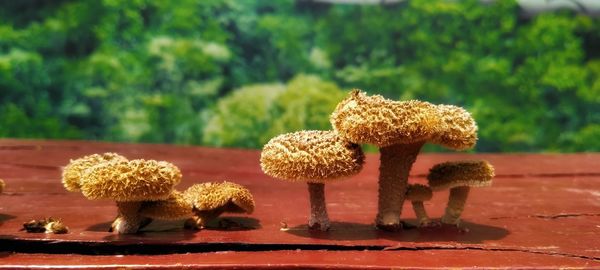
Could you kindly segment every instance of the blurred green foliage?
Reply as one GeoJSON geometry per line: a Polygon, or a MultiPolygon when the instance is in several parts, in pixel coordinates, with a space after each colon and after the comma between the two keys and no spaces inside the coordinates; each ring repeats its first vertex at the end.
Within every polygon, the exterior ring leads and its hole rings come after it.
{"type": "Polygon", "coordinates": [[[43,138],[75,138],[141,142],[157,142],[257,148],[277,134],[303,129],[329,129],[328,115],[349,89],[359,88],[394,99],[417,99],[463,106],[473,113],[481,128],[477,151],[600,151],[600,20],[568,12],[545,13],[531,18],[521,17],[515,1],[498,1],[484,6],[478,1],[412,0],[393,5],[330,5],[301,0],[285,1],[183,0],[179,1],[119,0],[0,1],[0,137],[43,138]]]}

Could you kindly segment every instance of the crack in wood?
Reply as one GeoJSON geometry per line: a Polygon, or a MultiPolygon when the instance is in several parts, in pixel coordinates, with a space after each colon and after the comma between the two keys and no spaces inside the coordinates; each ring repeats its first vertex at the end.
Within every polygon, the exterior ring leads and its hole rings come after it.
{"type": "Polygon", "coordinates": [[[98,243],[54,240],[42,241],[26,241],[14,239],[0,239],[0,252],[52,254],[106,255],[158,255],[192,253],[205,253],[231,251],[236,252],[259,252],[300,250],[311,251],[319,250],[332,251],[413,251],[436,250],[475,250],[497,252],[521,252],[535,254],[576,258],[595,261],[600,261],[600,257],[548,251],[510,247],[459,246],[444,245],[434,246],[412,246],[356,245],[349,246],[330,244],[260,244],[238,243],[201,243],[179,244],[163,243],[151,244],[102,242],[98,243]]]}
{"type": "Polygon", "coordinates": [[[511,216],[493,217],[489,218],[493,220],[506,219],[510,219],[529,218],[550,219],[550,220],[564,218],[586,217],[593,217],[600,216],[600,213],[563,213],[565,214],[545,215],[538,215],[516,216],[511,216]]]}

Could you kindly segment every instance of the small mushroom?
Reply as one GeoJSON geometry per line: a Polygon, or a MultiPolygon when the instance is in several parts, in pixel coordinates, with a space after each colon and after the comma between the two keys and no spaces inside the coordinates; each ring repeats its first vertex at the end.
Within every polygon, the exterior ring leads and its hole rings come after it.
{"type": "Polygon", "coordinates": [[[117,201],[118,213],[118,217],[113,223],[113,230],[119,233],[136,233],[145,221],[140,214],[140,210],[143,202],[166,200],[171,195],[173,187],[180,182],[182,176],[180,171],[175,165],[163,161],[147,160],[139,159],[141,160],[121,161],[112,161],[99,164],[88,169],[83,175],[80,182],[80,187],[83,195],[89,199],[111,199],[117,201]]]}
{"type": "Polygon", "coordinates": [[[64,167],[62,175],[62,181],[63,185],[67,190],[72,192],[76,192],[80,190],[80,180],[85,171],[90,168],[94,166],[105,162],[112,161],[126,161],[128,160],[124,157],[115,153],[110,153],[108,152],[103,154],[94,154],[82,157],[75,160],[71,160],[69,164],[64,167]]]}
{"type": "Polygon", "coordinates": [[[271,139],[264,147],[261,154],[261,167],[264,173],[273,177],[294,182],[307,182],[308,186],[311,207],[310,218],[308,224],[310,229],[329,230],[330,224],[326,208],[324,189],[325,183],[345,178],[357,174],[362,168],[364,161],[364,155],[359,145],[345,141],[333,131],[300,131],[294,133],[284,134],[271,139]]]}
{"type": "Polygon", "coordinates": [[[392,101],[378,95],[368,96],[359,90],[353,90],[348,97],[338,104],[330,119],[335,131],[343,138],[354,143],[361,144],[366,143],[378,146],[380,151],[378,213],[376,217],[376,226],[382,230],[395,231],[402,229],[400,218],[408,181],[409,172],[422,146],[427,142],[436,143],[451,149],[462,150],[473,147],[477,139],[477,127],[473,119],[468,112],[459,107],[448,105],[441,105],[437,106],[430,103],[416,100],[404,101],[392,101]]]}
{"type": "Polygon", "coordinates": [[[436,223],[432,222],[429,218],[424,207],[423,202],[431,200],[433,194],[431,188],[425,185],[419,184],[412,184],[407,187],[406,199],[411,201],[417,220],[419,223],[419,227],[432,227],[436,226],[436,223]]]}
{"type": "Polygon", "coordinates": [[[187,201],[191,203],[195,216],[190,220],[186,221],[186,227],[190,228],[202,229],[212,220],[216,218],[223,213],[227,212],[232,213],[244,213],[251,214],[254,210],[255,205],[253,197],[249,190],[243,186],[235,183],[225,181],[221,183],[214,182],[198,184],[193,185],[186,190],[183,195],[187,201]]]}
{"type": "Polygon", "coordinates": [[[0,192],[1,194],[4,190],[6,186],[5,182],[3,181],[5,180],[0,179],[0,192]]]}
{"type": "Polygon", "coordinates": [[[150,219],[148,223],[153,219],[164,220],[178,220],[190,218],[193,216],[193,206],[191,202],[187,200],[183,193],[175,190],[174,189],[166,200],[152,201],[146,201],[142,203],[139,213],[142,217],[150,219]]]}
{"type": "Polygon", "coordinates": [[[449,200],[444,215],[440,221],[445,224],[459,225],[461,215],[463,211],[469,193],[470,187],[482,187],[491,185],[494,174],[494,169],[487,161],[456,161],[438,164],[432,167],[427,177],[430,187],[435,191],[450,188],[449,200]]]}

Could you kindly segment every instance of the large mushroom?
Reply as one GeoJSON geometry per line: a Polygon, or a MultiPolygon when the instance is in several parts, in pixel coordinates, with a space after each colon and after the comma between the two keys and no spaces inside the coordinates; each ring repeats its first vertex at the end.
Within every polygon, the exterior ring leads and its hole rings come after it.
{"type": "Polygon", "coordinates": [[[201,229],[205,227],[207,223],[224,213],[242,213],[251,214],[254,210],[255,205],[253,197],[249,190],[243,186],[235,183],[225,181],[220,183],[215,182],[196,184],[188,188],[183,195],[186,200],[191,204],[194,217],[186,222],[186,227],[201,229]]]}
{"type": "Polygon", "coordinates": [[[101,154],[94,154],[82,157],[71,161],[68,165],[64,167],[62,175],[62,181],[63,185],[67,190],[72,192],[76,192],[80,190],[80,181],[85,171],[90,168],[94,166],[105,162],[114,161],[127,161],[127,158],[115,153],[108,152],[101,154]]]}
{"type": "Polygon", "coordinates": [[[451,149],[462,150],[473,147],[477,139],[477,127],[473,119],[468,112],[459,107],[448,105],[437,106],[430,103],[415,100],[405,101],[392,101],[378,95],[368,96],[358,90],[353,90],[346,99],[338,104],[330,119],[333,126],[340,136],[349,141],[361,144],[365,143],[375,145],[380,148],[379,187],[378,212],[376,219],[376,226],[382,230],[396,231],[402,228],[400,217],[406,192],[409,172],[422,146],[427,142],[435,143],[451,149]]]}
{"type": "Polygon", "coordinates": [[[490,186],[494,175],[494,169],[487,161],[457,161],[438,164],[432,167],[427,177],[430,187],[435,191],[446,189],[450,188],[449,200],[444,215],[440,221],[445,224],[459,225],[461,215],[463,211],[469,193],[470,187],[477,187],[490,186]]]}
{"type": "Polygon", "coordinates": [[[325,204],[324,183],[348,177],[357,174],[362,168],[364,161],[364,155],[360,146],[344,140],[332,131],[300,131],[294,133],[284,134],[271,139],[264,147],[261,154],[261,168],[267,175],[277,178],[294,182],[307,182],[308,186],[311,207],[309,223],[310,229],[329,230],[330,224],[325,204]]]}
{"type": "Polygon", "coordinates": [[[170,163],[162,161],[147,160],[139,159],[141,160],[121,161],[112,161],[99,164],[88,169],[83,175],[80,181],[80,187],[83,195],[89,199],[111,199],[117,202],[118,211],[118,215],[112,226],[113,230],[119,233],[136,233],[143,224],[145,219],[140,215],[140,210],[143,202],[166,200],[171,196],[173,187],[180,182],[182,176],[180,170],[174,165],[170,163]]]}

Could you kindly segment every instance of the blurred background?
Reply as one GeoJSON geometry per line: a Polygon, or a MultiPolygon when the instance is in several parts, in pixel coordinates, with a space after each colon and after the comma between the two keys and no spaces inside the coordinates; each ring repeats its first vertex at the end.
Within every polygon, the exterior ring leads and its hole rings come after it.
{"type": "MultiPolygon", "coordinates": [[[[173,1],[121,0],[21,0],[0,2],[0,137],[70,139],[187,144],[223,147],[259,148],[276,134],[304,129],[330,129],[329,114],[350,89],[358,88],[396,100],[416,99],[463,106],[473,114],[480,128],[477,152],[553,152],[600,151],[600,38],[599,1],[537,1],[363,0],[282,1],[184,0],[173,1]]],[[[431,146],[428,151],[441,151],[431,146]]]]}

